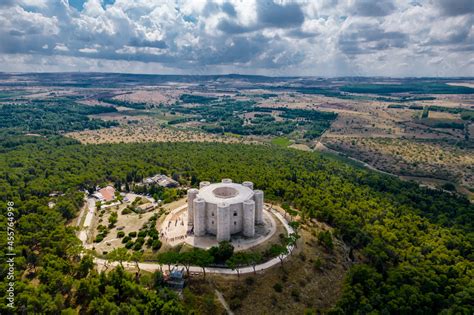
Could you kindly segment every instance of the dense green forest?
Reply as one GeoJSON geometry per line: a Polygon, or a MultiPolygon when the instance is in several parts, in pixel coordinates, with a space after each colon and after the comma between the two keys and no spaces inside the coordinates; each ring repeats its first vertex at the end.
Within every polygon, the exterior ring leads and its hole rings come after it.
{"type": "Polygon", "coordinates": [[[184,103],[189,103],[208,104],[214,101],[218,99],[214,97],[203,96],[199,95],[183,94],[180,96],[180,100],[184,103]]]}
{"type": "Polygon", "coordinates": [[[452,120],[444,119],[439,119],[427,118],[428,116],[428,110],[425,110],[422,114],[422,119],[417,120],[422,124],[435,128],[456,129],[458,129],[463,130],[465,127],[463,122],[461,121],[452,120]]]}
{"type": "Polygon", "coordinates": [[[474,89],[469,87],[449,85],[445,83],[435,82],[405,82],[400,84],[367,84],[347,85],[340,88],[341,91],[353,93],[383,94],[400,93],[427,94],[474,94],[474,89]]]}
{"type": "MultiPolygon", "coordinates": [[[[318,154],[270,146],[205,143],[170,143],[83,145],[60,137],[38,140],[34,143],[22,142],[0,153],[0,194],[2,202],[13,201],[16,221],[16,303],[27,313],[59,313],[61,309],[71,313],[80,305],[84,313],[107,313],[116,310],[129,314],[152,313],[181,314],[189,311],[189,307],[163,288],[158,281],[136,281],[119,270],[107,275],[92,272],[90,258],[78,256],[80,246],[72,228],[66,228],[64,222],[81,205],[76,190],[89,188],[108,181],[137,181],[146,176],[165,172],[195,185],[201,180],[217,181],[226,176],[237,181],[252,180],[257,188],[264,189],[266,198],[275,201],[284,201],[300,211],[303,218],[316,218],[333,226],[337,236],[355,251],[362,253],[367,259],[353,266],[346,281],[342,298],[333,311],[342,314],[390,313],[395,314],[472,313],[474,309],[474,272],[473,268],[474,220],[473,206],[464,197],[421,188],[415,184],[354,167],[318,154]],[[54,191],[64,192],[60,207],[48,208],[49,194],[54,191]]],[[[1,289],[5,293],[7,268],[3,263],[0,272],[2,278],[1,289]]],[[[0,313],[7,313],[6,300],[1,300],[0,313]]],[[[1,249],[6,250],[5,238],[1,238],[1,249]]],[[[7,222],[3,214],[2,227],[7,222]]]]}
{"type": "Polygon", "coordinates": [[[129,108],[138,109],[146,109],[151,107],[154,105],[143,102],[132,102],[110,98],[99,98],[98,101],[110,104],[117,106],[121,106],[129,108]]]}
{"type": "Polygon", "coordinates": [[[10,104],[4,104],[0,105],[0,126],[3,128],[11,128],[19,131],[43,134],[50,134],[88,129],[96,129],[119,125],[115,122],[99,120],[100,119],[91,119],[87,116],[118,111],[114,107],[100,106],[92,106],[80,104],[68,99],[56,100],[33,101],[28,103],[10,104]]]}

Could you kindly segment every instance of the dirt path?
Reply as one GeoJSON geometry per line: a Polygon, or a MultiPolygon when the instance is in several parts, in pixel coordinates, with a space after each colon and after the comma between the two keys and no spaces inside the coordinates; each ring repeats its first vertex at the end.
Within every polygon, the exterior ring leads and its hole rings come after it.
{"type": "Polygon", "coordinates": [[[77,227],[79,227],[86,210],[87,208],[88,210],[88,200],[85,196],[84,198],[85,200],[83,207],[81,208],[79,216],[77,217],[76,226],[77,227]]]}
{"type": "Polygon", "coordinates": [[[339,151],[329,148],[325,145],[322,142],[318,141],[315,147],[315,151],[326,152],[333,153],[351,160],[356,162],[369,169],[386,175],[397,177],[399,177],[398,175],[391,173],[378,169],[371,165],[363,161],[356,158],[350,156],[339,151]]]}
{"type": "MultiPolygon", "coordinates": [[[[92,198],[88,198],[86,203],[85,206],[85,211],[87,208],[87,213],[80,231],[79,232],[78,238],[82,241],[84,247],[85,246],[86,246],[88,236],[91,232],[91,227],[92,219],[93,219],[96,206],[95,205],[95,200],[92,198]]],[[[80,222],[79,220],[78,223],[80,222]]]]}
{"type": "Polygon", "coordinates": [[[215,293],[219,301],[225,309],[229,315],[234,315],[234,314],[231,310],[229,306],[225,300],[221,292],[216,289],[215,288],[215,293]]]}

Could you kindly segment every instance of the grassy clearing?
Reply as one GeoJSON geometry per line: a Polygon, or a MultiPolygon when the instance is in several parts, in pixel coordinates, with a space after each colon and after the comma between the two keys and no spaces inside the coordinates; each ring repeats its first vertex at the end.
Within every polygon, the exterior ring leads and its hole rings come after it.
{"type": "Polygon", "coordinates": [[[286,137],[275,137],[277,138],[273,138],[271,141],[272,144],[277,145],[282,147],[286,147],[290,145],[291,141],[286,137]]]}
{"type": "Polygon", "coordinates": [[[322,156],[326,157],[326,158],[345,163],[357,168],[361,168],[363,169],[367,167],[361,162],[343,155],[337,153],[327,152],[319,152],[322,156]]]}
{"type": "Polygon", "coordinates": [[[230,132],[225,132],[224,135],[229,137],[238,138],[242,138],[242,135],[237,134],[230,132]]]}

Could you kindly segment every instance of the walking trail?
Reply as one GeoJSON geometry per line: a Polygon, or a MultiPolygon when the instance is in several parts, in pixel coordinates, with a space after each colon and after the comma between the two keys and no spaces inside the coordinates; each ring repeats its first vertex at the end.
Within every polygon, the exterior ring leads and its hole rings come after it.
{"type": "Polygon", "coordinates": [[[215,288],[215,293],[219,301],[223,306],[227,312],[228,315],[234,315],[234,314],[231,310],[229,306],[225,300],[221,292],[216,289],[215,288]]]}

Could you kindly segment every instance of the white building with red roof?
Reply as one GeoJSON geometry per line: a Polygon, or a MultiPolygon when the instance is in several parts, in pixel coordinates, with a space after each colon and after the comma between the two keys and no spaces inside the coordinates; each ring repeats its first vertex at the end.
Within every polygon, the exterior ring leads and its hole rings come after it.
{"type": "Polygon", "coordinates": [[[114,187],[109,185],[95,192],[93,195],[95,197],[101,201],[107,202],[115,199],[115,189],[114,187]]]}

